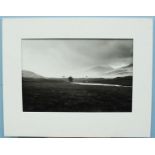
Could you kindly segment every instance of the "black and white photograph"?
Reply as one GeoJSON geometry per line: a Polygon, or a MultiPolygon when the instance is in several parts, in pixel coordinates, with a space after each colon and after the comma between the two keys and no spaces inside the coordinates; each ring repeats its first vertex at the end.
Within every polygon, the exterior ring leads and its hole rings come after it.
{"type": "Polygon", "coordinates": [[[86,39],[80,38],[66,39],[67,38],[53,39],[46,38],[42,39],[38,38],[33,39],[22,39],[22,85],[23,111],[26,112],[132,112],[132,90],[133,68],[133,39],[129,38],[109,39],[104,38],[86,39]]]}

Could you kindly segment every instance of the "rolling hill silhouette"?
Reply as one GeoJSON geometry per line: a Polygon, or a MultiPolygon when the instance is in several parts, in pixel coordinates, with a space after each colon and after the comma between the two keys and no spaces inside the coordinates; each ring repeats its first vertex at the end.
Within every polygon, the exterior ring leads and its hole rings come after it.
{"type": "Polygon", "coordinates": [[[133,72],[133,64],[131,64],[115,69],[109,66],[97,66],[93,67],[86,71],[86,74],[89,76],[108,78],[124,77],[128,76],[132,76],[133,72]]]}
{"type": "Polygon", "coordinates": [[[99,77],[97,76],[101,77],[104,73],[109,72],[113,70],[113,68],[109,66],[96,66],[92,67],[86,71],[86,74],[89,76],[93,76],[96,77],[94,76],[99,77]]]}
{"type": "Polygon", "coordinates": [[[37,79],[40,78],[44,78],[44,77],[31,71],[23,70],[22,73],[22,77],[25,78],[33,78],[37,79]]]}
{"type": "Polygon", "coordinates": [[[105,74],[106,76],[119,77],[132,76],[133,74],[133,64],[128,64],[130,65],[125,66],[115,69],[114,70],[109,72],[105,74]]]}

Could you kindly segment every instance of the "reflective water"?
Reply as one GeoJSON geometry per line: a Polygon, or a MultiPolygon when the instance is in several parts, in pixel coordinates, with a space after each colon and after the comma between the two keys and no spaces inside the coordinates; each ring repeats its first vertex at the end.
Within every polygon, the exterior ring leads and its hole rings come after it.
{"type": "Polygon", "coordinates": [[[87,83],[77,82],[73,82],[73,84],[86,85],[91,85],[102,86],[106,86],[119,87],[133,87],[131,86],[126,86],[113,84],[109,84],[97,83],[87,83]]]}

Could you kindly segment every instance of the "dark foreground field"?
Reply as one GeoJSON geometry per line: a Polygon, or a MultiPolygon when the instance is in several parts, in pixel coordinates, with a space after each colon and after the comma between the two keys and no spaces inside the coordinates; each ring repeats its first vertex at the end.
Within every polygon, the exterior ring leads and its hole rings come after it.
{"type": "Polygon", "coordinates": [[[68,82],[64,80],[48,79],[24,79],[23,77],[23,111],[26,112],[131,112],[132,110],[132,87],[121,87],[101,86],[81,85],[75,84],[68,82]]]}

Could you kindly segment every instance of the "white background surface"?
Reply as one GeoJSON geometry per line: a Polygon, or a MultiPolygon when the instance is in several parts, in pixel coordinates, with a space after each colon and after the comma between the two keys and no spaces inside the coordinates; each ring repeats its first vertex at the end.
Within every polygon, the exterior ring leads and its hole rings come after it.
{"type": "Polygon", "coordinates": [[[3,60],[4,98],[4,130],[5,136],[29,136],[36,137],[34,136],[43,137],[150,137],[151,113],[152,70],[152,20],[148,19],[120,19],[86,18],[52,18],[34,19],[5,19],[3,23],[3,60]],[[21,38],[133,38],[134,42],[134,47],[133,52],[134,56],[133,67],[133,108],[132,113],[61,113],[57,112],[53,113],[44,113],[22,112],[22,102],[21,59],[21,38]]]}
{"type": "Polygon", "coordinates": [[[1,0],[0,10],[2,15],[13,16],[65,16],[152,16],[154,13],[154,0],[144,0],[140,1],[130,0],[100,0],[48,0],[38,0],[36,3],[36,0],[12,0],[14,1],[6,0],[1,0]]]}
{"type": "Polygon", "coordinates": [[[104,139],[100,138],[59,138],[45,139],[41,139],[35,138],[37,139],[0,139],[0,153],[4,154],[29,155],[33,155],[35,154],[40,155],[44,154],[49,155],[53,154],[56,155],[87,155],[104,155],[102,154],[111,155],[125,155],[123,154],[130,155],[137,155],[141,154],[141,155],[145,154],[154,155],[154,143],[153,139],[147,139],[143,138],[139,139],[132,138],[134,139],[128,139],[122,138],[124,139],[116,138],[113,139],[111,138],[104,139]]]}
{"type": "Polygon", "coordinates": [[[142,154],[154,155],[154,143],[153,139],[134,139],[136,138],[130,139],[116,139],[108,138],[110,139],[84,138],[69,138],[45,139],[40,139],[36,138],[38,139],[3,139],[3,144],[1,138],[0,143],[0,152],[7,154],[26,155],[33,155],[35,154],[40,155],[44,154],[49,155],[53,154],[56,155],[87,155],[104,155],[102,154],[111,155],[125,155],[123,154],[130,155],[140,155],[138,154],[144,155],[142,154]]]}

